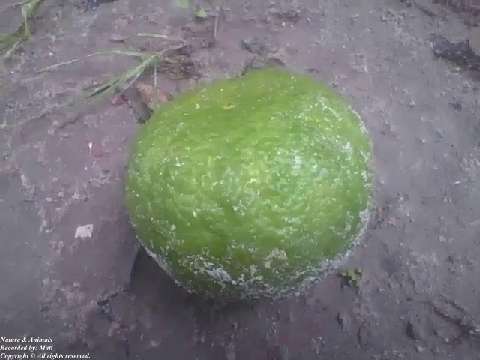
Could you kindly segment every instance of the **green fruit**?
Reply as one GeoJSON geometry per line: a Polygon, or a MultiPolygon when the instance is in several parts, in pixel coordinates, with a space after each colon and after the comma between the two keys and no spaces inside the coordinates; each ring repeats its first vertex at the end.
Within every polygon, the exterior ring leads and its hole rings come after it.
{"type": "Polygon", "coordinates": [[[129,163],[126,190],[126,201],[131,220],[142,243],[172,277],[187,289],[212,297],[250,297],[279,295],[298,288],[307,279],[319,275],[327,265],[343,256],[358,237],[367,217],[371,190],[371,176],[369,165],[371,154],[370,142],[357,114],[338,96],[325,86],[307,77],[276,69],[264,69],[251,72],[240,78],[221,81],[184,94],[156,111],[138,134],[129,163]]]}

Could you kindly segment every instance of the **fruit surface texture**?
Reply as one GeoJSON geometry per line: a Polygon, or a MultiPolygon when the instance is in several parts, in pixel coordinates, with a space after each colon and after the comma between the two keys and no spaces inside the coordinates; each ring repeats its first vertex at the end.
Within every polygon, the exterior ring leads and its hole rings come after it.
{"type": "Polygon", "coordinates": [[[138,238],[148,251],[175,280],[187,289],[211,297],[237,298],[281,295],[297,289],[309,279],[315,278],[344,256],[358,239],[367,221],[372,189],[371,144],[360,118],[343,99],[326,86],[304,75],[293,74],[285,70],[271,68],[253,71],[239,78],[218,81],[183,94],[154,112],[147,124],[142,127],[132,147],[126,182],[126,205],[138,238]]]}

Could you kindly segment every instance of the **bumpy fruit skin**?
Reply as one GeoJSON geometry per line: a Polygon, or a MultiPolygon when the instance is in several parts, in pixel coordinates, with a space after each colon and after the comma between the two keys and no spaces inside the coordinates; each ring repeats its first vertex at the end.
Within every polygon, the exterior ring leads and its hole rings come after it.
{"type": "Polygon", "coordinates": [[[370,142],[358,116],[342,99],[325,86],[305,76],[292,74],[281,69],[264,69],[251,72],[240,78],[220,81],[184,94],[157,110],[141,130],[134,144],[127,175],[126,202],[131,220],[142,243],[176,281],[187,289],[210,297],[235,298],[279,295],[298,288],[302,282],[324,270],[326,264],[344,255],[358,236],[365,223],[371,193],[370,142]]]}

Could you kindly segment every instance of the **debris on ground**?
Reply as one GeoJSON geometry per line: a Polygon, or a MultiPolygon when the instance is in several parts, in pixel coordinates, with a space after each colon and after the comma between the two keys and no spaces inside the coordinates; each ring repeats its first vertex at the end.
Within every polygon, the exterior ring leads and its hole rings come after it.
{"type": "Polygon", "coordinates": [[[141,81],[138,81],[135,86],[135,87],[140,94],[142,101],[152,110],[157,107],[163,103],[167,102],[172,99],[171,94],[155,87],[154,86],[141,81]]]}
{"type": "MultiPolygon", "coordinates": [[[[450,337],[448,342],[458,342],[469,338],[477,341],[480,340],[480,325],[476,320],[468,311],[453,300],[446,298],[442,296],[430,302],[433,313],[443,319],[456,328],[456,333],[455,337],[450,337]]],[[[440,331],[436,332],[440,335],[440,331]]]]}
{"type": "Polygon", "coordinates": [[[340,272],[339,275],[342,279],[344,285],[354,288],[358,288],[359,286],[360,281],[362,277],[362,270],[358,268],[353,268],[355,269],[347,269],[340,272]]]}
{"type": "Polygon", "coordinates": [[[120,34],[114,33],[110,36],[109,40],[112,42],[117,43],[123,43],[129,38],[126,36],[124,36],[120,34]]]}
{"type": "Polygon", "coordinates": [[[155,53],[148,54],[140,53],[132,53],[119,51],[117,53],[125,55],[132,55],[140,58],[140,64],[127,70],[119,75],[114,77],[109,80],[104,82],[90,90],[85,97],[90,98],[102,95],[111,94],[116,91],[122,92],[129,88],[147,69],[156,65],[160,59],[159,55],[155,53]]]}
{"type": "Polygon", "coordinates": [[[432,46],[433,52],[436,57],[442,58],[451,62],[467,70],[480,70],[480,55],[476,54],[471,47],[468,40],[457,42],[452,42],[442,35],[436,34],[432,36],[432,46]]]}
{"type": "Polygon", "coordinates": [[[169,78],[173,80],[187,79],[194,78],[199,76],[197,67],[192,58],[193,49],[192,46],[186,45],[177,48],[169,49],[163,55],[158,65],[158,70],[169,78]]]}
{"type": "Polygon", "coordinates": [[[349,331],[351,326],[351,319],[348,314],[342,312],[338,312],[336,316],[336,320],[338,324],[343,331],[349,331]]]}
{"type": "Polygon", "coordinates": [[[273,8],[269,9],[269,15],[270,15],[279,20],[285,23],[287,23],[296,24],[301,18],[301,12],[298,8],[282,9],[273,8]]]}
{"type": "Polygon", "coordinates": [[[197,7],[197,8],[194,14],[196,20],[200,20],[199,21],[207,19],[209,16],[205,8],[201,7],[197,7]]]}
{"type": "Polygon", "coordinates": [[[275,66],[281,67],[286,66],[284,62],[278,58],[274,57],[266,57],[268,58],[255,56],[247,60],[243,68],[242,74],[244,74],[251,70],[261,69],[267,67],[277,67],[275,66]]]}
{"type": "Polygon", "coordinates": [[[94,10],[98,8],[101,4],[105,3],[109,3],[117,0],[86,0],[85,8],[87,11],[90,10],[94,10]]]}
{"type": "Polygon", "coordinates": [[[136,87],[132,87],[121,94],[114,96],[115,99],[119,95],[121,95],[121,99],[119,99],[119,102],[122,101],[128,106],[132,113],[137,123],[143,124],[147,122],[150,118],[153,112],[153,110],[146,104],[142,98],[142,96],[136,87]]]}
{"type": "Polygon", "coordinates": [[[78,226],[76,229],[75,233],[74,238],[78,238],[82,239],[91,238],[93,233],[94,225],[92,224],[88,224],[86,225],[78,226]]]}
{"type": "Polygon", "coordinates": [[[434,3],[439,3],[443,5],[446,5],[457,11],[468,11],[472,12],[476,14],[480,14],[480,3],[477,1],[473,0],[434,0],[434,3]]]}
{"type": "Polygon", "coordinates": [[[269,45],[268,44],[269,40],[265,38],[261,38],[256,36],[255,37],[244,39],[241,42],[241,47],[251,53],[254,54],[261,56],[265,56],[270,52],[272,51],[269,45]]]}
{"type": "Polygon", "coordinates": [[[420,334],[421,330],[419,326],[414,322],[412,321],[408,321],[405,328],[405,332],[408,337],[413,340],[419,340],[423,337],[420,334]]]}
{"type": "Polygon", "coordinates": [[[29,0],[19,3],[23,20],[21,24],[15,32],[6,34],[0,34],[0,54],[2,54],[6,57],[10,56],[22,42],[30,38],[32,34],[31,33],[31,24],[32,19],[37,12],[39,7],[44,0],[29,0]]]}

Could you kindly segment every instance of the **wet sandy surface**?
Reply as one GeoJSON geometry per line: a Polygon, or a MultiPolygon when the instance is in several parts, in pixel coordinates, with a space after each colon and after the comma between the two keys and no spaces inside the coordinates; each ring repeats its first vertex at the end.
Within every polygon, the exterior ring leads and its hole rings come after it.
{"type": "MultiPolygon", "coordinates": [[[[211,45],[213,17],[198,24],[187,11],[173,7],[168,1],[118,0],[86,12],[82,1],[45,1],[36,20],[34,37],[0,67],[0,335],[53,336],[58,351],[87,351],[100,359],[480,359],[480,124],[478,75],[434,56],[430,36],[436,33],[454,41],[476,38],[474,13],[456,12],[427,1],[269,1],[227,1],[215,44],[211,45]],[[66,106],[82,89],[134,65],[136,60],[116,55],[95,57],[39,74],[38,69],[109,48],[132,48],[156,51],[168,46],[166,39],[138,37],[137,33],[160,33],[189,43],[197,76],[170,68],[159,73],[159,87],[174,94],[198,83],[236,75],[254,58],[275,58],[294,70],[307,73],[337,88],[361,115],[373,139],[376,171],[376,210],[364,241],[346,265],[348,269],[360,268],[363,274],[357,289],[343,285],[340,276],[333,273],[302,294],[281,300],[218,307],[181,291],[142,251],[137,254],[137,245],[123,205],[123,179],[129,144],[139,126],[131,103],[106,100],[90,106],[66,106]],[[75,236],[78,227],[92,224],[91,236],[75,236]]],[[[6,12],[0,14],[1,31],[14,27],[16,19],[6,12]]]]}

